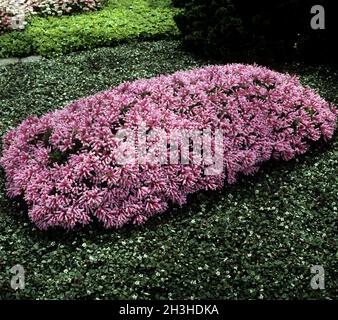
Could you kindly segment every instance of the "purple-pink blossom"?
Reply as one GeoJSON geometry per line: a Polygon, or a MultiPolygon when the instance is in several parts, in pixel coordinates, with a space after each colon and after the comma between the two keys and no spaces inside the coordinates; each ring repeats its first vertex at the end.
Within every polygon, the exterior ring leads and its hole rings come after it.
{"type": "MultiPolygon", "coordinates": [[[[263,67],[238,64],[231,64],[177,72],[172,75],[124,83],[115,88],[74,102],[63,109],[49,113],[41,117],[31,116],[14,129],[9,131],[3,138],[3,153],[0,163],[7,174],[7,192],[10,197],[22,196],[29,207],[28,216],[40,229],[56,226],[71,228],[79,224],[85,225],[96,219],[100,221],[108,228],[117,228],[131,222],[138,224],[145,222],[149,217],[166,211],[170,205],[181,205],[185,203],[188,195],[197,191],[222,188],[225,183],[235,183],[238,174],[254,174],[262,163],[272,158],[288,160],[307,151],[310,141],[331,139],[336,125],[336,108],[327,102],[312,90],[301,85],[297,77],[275,72],[263,67]],[[129,140],[125,143],[131,149],[119,150],[123,141],[117,138],[117,134],[122,129],[137,133],[142,123],[150,131],[160,128],[165,134],[165,145],[152,154],[155,160],[164,155],[165,160],[170,158],[169,135],[176,130],[222,130],[221,142],[212,142],[211,152],[215,152],[217,146],[222,145],[222,171],[215,174],[204,174],[208,161],[204,159],[198,163],[157,163],[147,161],[146,155],[139,151],[142,144],[136,133],[133,143],[137,146],[134,156],[138,158],[139,162],[118,163],[118,156],[130,156],[133,145],[129,140]]],[[[151,150],[161,137],[155,134],[145,141],[146,150],[151,150]]],[[[189,148],[188,160],[192,159],[192,152],[189,148]]]]}

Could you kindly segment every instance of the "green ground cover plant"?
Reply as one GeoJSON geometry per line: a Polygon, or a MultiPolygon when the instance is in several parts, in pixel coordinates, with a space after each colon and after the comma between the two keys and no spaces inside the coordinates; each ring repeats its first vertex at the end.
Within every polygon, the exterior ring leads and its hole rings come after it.
{"type": "Polygon", "coordinates": [[[117,43],[135,40],[170,38],[176,37],[179,33],[173,18],[178,10],[170,6],[170,2],[163,0],[147,0],[129,1],[131,0],[119,1],[111,0],[99,11],[59,17],[33,17],[24,31],[14,31],[0,36],[0,58],[15,57],[21,57],[33,54],[48,56],[89,49],[97,47],[116,45],[117,43]]]}
{"type": "MultiPolygon", "coordinates": [[[[39,231],[28,219],[21,202],[10,200],[5,196],[5,174],[0,170],[0,297],[25,299],[130,298],[161,299],[172,298],[293,299],[333,299],[337,297],[337,188],[338,140],[336,134],[330,143],[315,145],[308,154],[288,162],[272,162],[264,166],[255,177],[239,179],[236,184],[221,191],[196,194],[183,208],[174,208],[162,216],[153,218],[145,226],[124,228],[113,232],[96,225],[68,232],[56,230],[49,232],[39,231]],[[26,288],[15,292],[10,286],[10,267],[19,263],[26,269],[26,288]],[[310,267],[316,263],[325,267],[325,290],[312,290],[310,286],[310,267]]],[[[127,44],[118,47],[97,49],[27,64],[19,64],[0,68],[0,136],[31,114],[41,115],[48,111],[61,107],[76,99],[107,89],[120,83],[210,64],[214,61],[200,59],[184,52],[177,41],[159,41],[127,44]]],[[[298,63],[272,67],[279,71],[299,74],[303,84],[317,90],[324,98],[337,104],[337,71],[323,66],[305,66],[298,63]]]]}

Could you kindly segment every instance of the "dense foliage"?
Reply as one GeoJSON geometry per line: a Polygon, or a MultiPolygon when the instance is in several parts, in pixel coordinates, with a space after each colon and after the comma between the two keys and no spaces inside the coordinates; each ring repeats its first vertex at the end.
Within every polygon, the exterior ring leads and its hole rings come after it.
{"type": "Polygon", "coordinates": [[[79,224],[89,224],[95,217],[107,227],[120,227],[130,222],[141,224],[153,215],[164,212],[170,204],[185,204],[187,195],[202,190],[213,190],[221,188],[225,182],[234,183],[238,173],[251,174],[257,171],[261,164],[271,158],[288,160],[307,151],[309,141],[318,141],[322,136],[326,140],[332,137],[336,122],[336,110],[311,90],[301,87],[297,78],[280,74],[263,67],[235,64],[224,66],[214,66],[151,79],[122,84],[116,88],[73,103],[62,110],[47,114],[41,118],[30,117],[17,128],[7,133],[3,140],[4,151],[0,163],[6,170],[8,181],[8,195],[14,197],[22,195],[29,206],[29,217],[41,230],[55,225],[70,229],[79,224]],[[196,160],[196,152],[201,156],[201,150],[188,151],[186,165],[183,162],[182,132],[186,132],[190,149],[199,139],[204,152],[203,158],[196,160]],[[138,135],[140,145],[141,123],[152,132],[151,138],[144,135],[144,152],[136,148],[135,140],[138,135]],[[222,130],[213,148],[206,142],[206,130],[222,130]],[[171,151],[174,145],[181,145],[180,160],[174,160],[171,151]],[[126,152],[131,156],[137,151],[138,158],[124,164],[126,159],[120,160],[126,152]],[[117,134],[120,129],[130,130],[123,135],[129,140],[125,143],[117,134]],[[216,160],[218,168],[210,168],[216,160]],[[213,160],[212,151],[219,159],[213,160]],[[210,155],[206,155],[208,146],[210,155]]]}
{"type": "MultiPolygon", "coordinates": [[[[143,227],[124,228],[113,232],[91,225],[83,230],[42,232],[29,222],[25,208],[17,201],[9,200],[5,196],[4,171],[0,175],[0,297],[13,299],[74,299],[141,298],[150,299],[173,298],[293,299],[335,299],[337,290],[337,195],[338,137],[336,133],[331,142],[313,147],[306,155],[286,162],[268,162],[255,177],[241,177],[236,184],[221,191],[195,195],[182,209],[173,208],[166,214],[153,218],[143,227]],[[10,268],[18,262],[25,267],[25,290],[13,291],[10,286],[10,268]],[[322,264],[325,269],[325,290],[312,290],[310,286],[312,264],[322,264]]],[[[0,69],[0,136],[30,115],[42,115],[81,97],[90,95],[123,82],[205,65],[209,62],[197,59],[181,51],[177,42],[161,42],[133,44],[112,48],[96,49],[92,51],[28,64],[18,64],[0,69]]],[[[319,91],[322,96],[338,105],[337,91],[338,73],[333,69],[315,66],[292,65],[278,69],[300,74],[302,83],[319,91]]]]}
{"type": "Polygon", "coordinates": [[[29,24],[24,31],[14,31],[0,36],[0,58],[26,56],[30,54],[36,54],[45,56],[49,56],[59,53],[66,53],[103,46],[108,46],[122,41],[126,41],[136,39],[155,39],[167,37],[173,37],[177,35],[178,31],[175,23],[173,17],[176,11],[167,5],[163,5],[163,0],[158,3],[148,0],[129,1],[122,2],[109,0],[106,6],[98,11],[68,16],[54,17],[33,17],[29,24]]]}
{"type": "Polygon", "coordinates": [[[81,12],[94,11],[100,8],[107,0],[0,0],[0,23],[0,34],[14,30],[23,30],[32,16],[34,15],[43,16],[59,16],[72,14],[81,12]]]}
{"type": "Polygon", "coordinates": [[[186,9],[175,18],[183,35],[185,44],[191,49],[197,52],[222,57],[228,61],[239,60],[257,61],[276,60],[298,58],[311,60],[335,62],[337,57],[336,34],[337,26],[336,11],[334,7],[334,1],[322,0],[271,1],[265,0],[246,1],[242,0],[190,0],[186,1],[174,0],[175,5],[186,9]],[[325,10],[325,30],[312,30],[310,23],[313,16],[310,12],[313,5],[322,5],[325,10]]]}

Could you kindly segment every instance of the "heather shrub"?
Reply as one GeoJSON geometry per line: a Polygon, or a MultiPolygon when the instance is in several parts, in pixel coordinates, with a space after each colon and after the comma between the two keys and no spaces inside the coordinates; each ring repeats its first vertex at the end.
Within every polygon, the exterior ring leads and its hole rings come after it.
{"type": "Polygon", "coordinates": [[[11,22],[10,18],[5,11],[1,8],[0,9],[0,34],[2,34],[6,32],[11,30],[11,22]]]}
{"type": "Polygon", "coordinates": [[[139,224],[156,214],[163,212],[172,204],[183,205],[187,200],[187,195],[200,190],[219,189],[226,183],[235,183],[238,174],[254,174],[263,162],[272,158],[288,160],[306,151],[312,141],[332,138],[336,122],[336,109],[313,91],[300,85],[296,77],[278,73],[262,67],[234,64],[223,66],[212,66],[150,79],[124,83],[113,89],[73,102],[64,109],[49,113],[41,117],[31,116],[18,127],[8,132],[3,139],[3,155],[0,161],[7,175],[7,192],[10,197],[23,196],[29,208],[28,216],[41,229],[56,226],[71,228],[78,224],[87,224],[96,219],[102,222],[105,227],[120,227],[130,222],[139,224]],[[210,157],[222,145],[222,171],[206,172],[212,164],[204,153],[200,162],[194,162],[194,146],[200,141],[193,135],[188,141],[188,152],[184,157],[182,148],[179,153],[181,161],[172,162],[172,141],[179,137],[170,134],[177,131],[192,132],[210,129],[213,133],[210,157]],[[142,142],[139,137],[142,123],[148,134],[147,139],[142,142]],[[119,159],[121,155],[127,158],[132,156],[139,161],[122,163],[119,159]],[[122,130],[133,134],[128,136],[119,135],[122,130]],[[220,140],[216,136],[216,130],[222,131],[220,140]]]}
{"type": "Polygon", "coordinates": [[[33,12],[33,8],[30,0],[0,0],[0,35],[7,32],[14,30],[23,30],[27,23],[27,17],[33,12]]]}

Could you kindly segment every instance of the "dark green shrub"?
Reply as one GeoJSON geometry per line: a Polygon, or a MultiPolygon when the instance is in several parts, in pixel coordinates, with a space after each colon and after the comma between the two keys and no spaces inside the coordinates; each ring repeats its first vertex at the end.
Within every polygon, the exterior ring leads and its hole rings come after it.
{"type": "Polygon", "coordinates": [[[31,38],[28,33],[22,32],[12,31],[14,32],[4,34],[4,35],[0,36],[0,57],[19,57],[26,56],[30,54],[32,50],[31,42],[31,38]]]}
{"type": "Polygon", "coordinates": [[[185,10],[175,18],[179,28],[183,35],[185,45],[193,50],[209,55],[231,59],[250,60],[281,60],[299,57],[312,60],[328,60],[333,61],[338,52],[334,48],[334,13],[332,1],[324,0],[291,0],[283,1],[255,0],[250,2],[242,0],[191,0],[187,1],[175,0],[174,4],[179,7],[183,6],[185,10]],[[326,30],[313,30],[309,24],[313,16],[310,12],[312,6],[317,4],[323,5],[326,10],[326,30]],[[331,54],[323,57],[321,53],[326,51],[331,54]]]}

